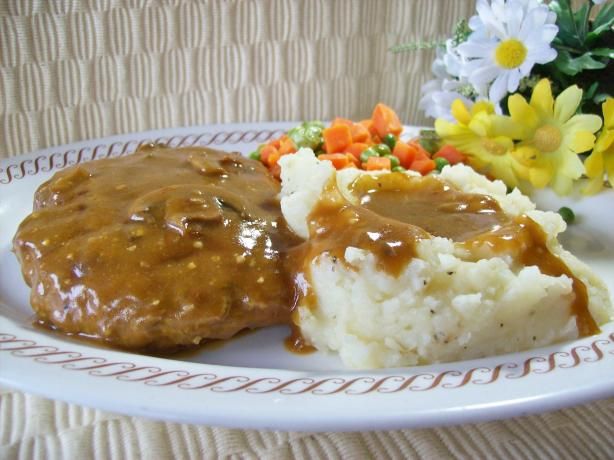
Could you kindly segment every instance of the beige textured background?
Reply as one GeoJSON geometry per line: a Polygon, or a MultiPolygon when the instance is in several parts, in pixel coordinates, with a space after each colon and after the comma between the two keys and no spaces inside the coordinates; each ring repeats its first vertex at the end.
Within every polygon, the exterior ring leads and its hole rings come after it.
{"type": "MultiPolygon", "coordinates": [[[[386,48],[414,38],[432,39],[446,34],[458,18],[472,15],[473,0],[259,0],[198,2],[181,0],[110,0],[70,1],[0,0],[0,158],[78,140],[141,130],[207,123],[325,118],[341,115],[353,118],[367,117],[375,103],[382,100],[396,109],[406,123],[424,123],[417,110],[419,88],[429,75],[433,52],[393,55],[386,48]]],[[[543,415],[447,428],[349,434],[247,431],[164,423],[106,413],[0,389],[0,459],[113,458],[434,458],[612,458],[614,450],[614,399],[543,415]]]]}
{"type": "Polygon", "coordinates": [[[325,119],[338,115],[364,119],[378,100],[393,105],[406,123],[421,123],[417,108],[419,90],[430,71],[433,51],[396,55],[386,51],[390,46],[418,37],[428,39],[447,34],[457,19],[471,14],[474,2],[466,0],[302,0],[259,0],[199,2],[180,0],[108,0],[68,1],[0,0],[0,121],[4,134],[0,139],[0,156],[8,156],[77,140],[148,129],[220,122],[325,119]]]}

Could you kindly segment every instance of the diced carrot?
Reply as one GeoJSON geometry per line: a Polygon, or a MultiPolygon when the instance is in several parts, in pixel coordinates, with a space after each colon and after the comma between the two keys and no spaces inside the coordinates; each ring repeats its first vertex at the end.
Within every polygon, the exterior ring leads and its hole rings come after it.
{"type": "Polygon", "coordinates": [[[357,123],[363,126],[369,131],[373,123],[374,122],[370,119],[365,119],[360,121],[357,123]]]}
{"type": "Polygon", "coordinates": [[[281,166],[277,163],[274,164],[274,165],[269,168],[270,173],[277,179],[280,179],[281,171],[281,166]]]}
{"type": "Polygon", "coordinates": [[[351,154],[350,153],[346,153],[346,155],[348,159],[348,164],[344,167],[340,169],[354,168],[358,168],[360,165],[360,160],[355,157],[351,154]]]}
{"type": "Polygon", "coordinates": [[[380,103],[376,105],[376,106],[372,114],[373,126],[377,135],[382,138],[388,134],[392,134],[398,136],[402,131],[402,126],[396,113],[389,107],[384,104],[380,103]]]}
{"type": "Polygon", "coordinates": [[[370,136],[368,129],[364,126],[358,123],[353,123],[350,128],[351,130],[352,142],[357,143],[363,143],[369,140],[370,136]]]}
{"type": "Polygon", "coordinates": [[[332,153],[330,154],[322,154],[318,156],[318,160],[329,160],[336,169],[342,169],[346,167],[352,161],[348,157],[348,155],[344,153],[332,153]]]}
{"type": "Polygon", "coordinates": [[[281,145],[281,138],[279,138],[271,141],[268,143],[277,149],[279,149],[281,145]]]}
{"type": "Polygon", "coordinates": [[[337,117],[332,121],[331,126],[332,127],[333,126],[342,125],[346,125],[351,127],[354,123],[351,120],[339,117],[337,117]]]}
{"type": "Polygon", "coordinates": [[[374,170],[386,170],[384,169],[391,170],[391,163],[390,159],[385,157],[371,156],[363,166],[364,169],[369,171],[374,170]]]}
{"type": "Polygon", "coordinates": [[[344,151],[352,142],[350,127],[339,123],[338,125],[327,128],[323,130],[324,148],[327,153],[339,153],[344,151]]]}
{"type": "Polygon", "coordinates": [[[355,142],[347,147],[345,150],[345,152],[350,154],[355,158],[358,160],[360,159],[360,155],[367,147],[368,149],[368,144],[364,143],[355,142]]]}
{"type": "Polygon", "coordinates": [[[355,123],[348,119],[337,117],[331,122],[331,128],[340,125],[345,125],[350,127],[351,134],[352,138],[352,142],[363,142],[369,139],[370,134],[367,128],[359,123],[355,123]]]}
{"type": "Polygon", "coordinates": [[[266,144],[260,151],[260,158],[262,162],[263,163],[268,165],[268,159],[271,154],[278,151],[276,147],[270,144],[266,144]]]}
{"type": "Polygon", "coordinates": [[[285,136],[281,141],[281,144],[278,150],[281,156],[291,153],[295,153],[297,150],[294,141],[289,137],[285,136]]]}
{"type": "Polygon", "coordinates": [[[425,175],[435,169],[436,165],[434,161],[429,158],[424,159],[417,159],[413,161],[409,169],[416,171],[423,175],[425,175]]]}
{"type": "Polygon", "coordinates": [[[369,119],[365,120],[362,120],[358,123],[363,126],[367,129],[367,130],[371,138],[375,137],[378,139],[371,139],[372,143],[373,142],[379,143],[379,136],[378,136],[373,123],[373,120],[369,119]]]}
{"type": "Polygon", "coordinates": [[[415,158],[416,154],[416,149],[404,142],[400,140],[397,141],[393,150],[392,154],[398,158],[401,166],[408,169],[415,158]]]}
{"type": "Polygon", "coordinates": [[[441,147],[438,152],[433,155],[433,158],[443,158],[447,160],[451,165],[464,162],[466,161],[466,157],[453,146],[448,144],[441,147]]]}
{"type": "Polygon", "coordinates": [[[408,143],[415,151],[416,153],[415,159],[422,159],[422,160],[431,158],[431,156],[429,152],[421,146],[421,145],[417,140],[413,140],[408,143]]]}
{"type": "Polygon", "coordinates": [[[271,167],[277,164],[278,161],[281,156],[279,151],[277,150],[269,154],[267,160],[267,164],[270,168],[271,167]]]}

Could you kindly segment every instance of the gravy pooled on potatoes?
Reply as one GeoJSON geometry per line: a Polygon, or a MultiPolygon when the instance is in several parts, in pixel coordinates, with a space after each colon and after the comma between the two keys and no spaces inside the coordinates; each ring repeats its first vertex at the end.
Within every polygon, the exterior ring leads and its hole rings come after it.
{"type": "Polygon", "coordinates": [[[31,288],[31,303],[40,321],[64,332],[84,335],[128,349],[162,350],[197,344],[202,340],[227,338],[244,329],[289,322],[293,291],[284,266],[285,250],[297,240],[286,226],[278,202],[279,185],[260,163],[240,156],[204,148],[173,149],[160,146],[145,146],[133,155],[85,163],[57,173],[36,192],[34,212],[22,222],[14,239],[14,249],[21,263],[24,276],[31,288]]]}
{"type": "MultiPolygon", "coordinates": [[[[309,280],[309,267],[313,259],[323,253],[329,253],[343,261],[346,248],[353,247],[367,250],[375,255],[380,269],[396,277],[416,255],[416,245],[420,240],[437,236],[445,237],[461,244],[475,260],[501,255],[510,255],[522,266],[537,266],[543,274],[558,277],[564,275],[572,280],[574,295],[571,311],[575,315],[580,336],[587,336],[600,331],[589,311],[587,289],[584,283],[576,277],[561,259],[551,253],[547,245],[545,232],[527,215],[511,218],[505,214],[495,199],[487,195],[464,193],[432,176],[414,177],[401,173],[389,173],[381,176],[361,175],[350,186],[351,193],[357,198],[359,204],[351,204],[342,197],[335,183],[330,183],[308,218],[310,239],[300,255],[302,259],[295,266],[300,267],[294,277],[309,280]]],[[[303,302],[311,306],[316,303],[308,289],[302,289],[303,302]]]]}

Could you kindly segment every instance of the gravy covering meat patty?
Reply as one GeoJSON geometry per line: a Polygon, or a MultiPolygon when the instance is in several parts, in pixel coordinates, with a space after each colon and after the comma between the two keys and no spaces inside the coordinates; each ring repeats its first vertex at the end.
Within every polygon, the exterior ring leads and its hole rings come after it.
{"type": "Polygon", "coordinates": [[[297,242],[282,217],[277,197],[280,187],[260,163],[240,156],[204,148],[171,149],[160,146],[144,146],[134,155],[85,163],[57,173],[36,192],[34,212],[23,221],[14,237],[14,250],[21,263],[24,277],[31,287],[31,303],[40,320],[64,332],[86,335],[124,348],[158,350],[196,344],[205,339],[228,338],[243,329],[289,322],[292,286],[283,266],[285,249],[297,242]]]}

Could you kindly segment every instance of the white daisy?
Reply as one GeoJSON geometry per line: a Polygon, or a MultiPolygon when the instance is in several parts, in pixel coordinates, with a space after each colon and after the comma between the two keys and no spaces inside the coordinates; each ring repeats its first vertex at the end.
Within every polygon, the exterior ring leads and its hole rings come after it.
{"type": "Polygon", "coordinates": [[[422,98],[419,102],[419,108],[424,111],[428,117],[437,118],[443,118],[450,121],[454,120],[451,113],[451,104],[456,99],[460,99],[468,105],[472,104],[471,100],[457,91],[469,84],[466,80],[459,81],[459,75],[462,64],[461,59],[453,44],[452,40],[447,40],[444,48],[437,48],[436,57],[432,65],[432,72],[436,78],[424,84],[421,90],[422,94],[422,98]]]}
{"type": "Polygon", "coordinates": [[[463,85],[460,81],[456,80],[440,79],[435,79],[426,83],[422,88],[422,92],[423,96],[419,102],[419,108],[425,112],[426,116],[437,119],[442,118],[452,122],[454,121],[451,111],[451,106],[454,100],[460,99],[464,102],[466,106],[470,107],[474,104],[470,99],[457,92],[463,85]]]}
{"type": "Polygon", "coordinates": [[[462,64],[462,58],[453,43],[452,38],[445,41],[445,51],[441,48],[437,48],[437,57],[433,64],[433,72],[436,76],[440,76],[436,67],[442,68],[439,71],[440,75],[444,71],[447,76],[459,77],[462,64]]]}
{"type": "Polygon", "coordinates": [[[558,28],[554,23],[557,16],[538,0],[478,0],[476,8],[479,15],[472,18],[469,23],[473,31],[468,40],[458,46],[457,50],[462,58],[461,63],[460,76],[466,78],[479,92],[488,87],[488,97],[493,103],[497,103],[507,94],[518,90],[520,79],[528,75],[535,64],[544,64],[556,58],[556,52],[550,45],[558,32],[558,28]]]}

